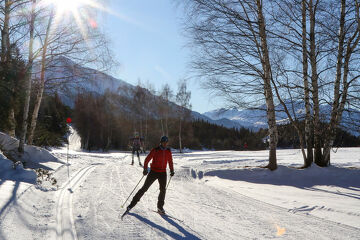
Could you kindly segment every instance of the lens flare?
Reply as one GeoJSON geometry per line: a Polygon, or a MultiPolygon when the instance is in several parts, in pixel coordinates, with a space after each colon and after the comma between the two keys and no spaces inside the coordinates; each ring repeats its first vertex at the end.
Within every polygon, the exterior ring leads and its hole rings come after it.
{"type": "Polygon", "coordinates": [[[279,227],[281,226],[276,225],[277,230],[277,234],[275,235],[279,236],[283,236],[286,232],[286,229],[284,228],[279,227]]]}
{"type": "Polygon", "coordinates": [[[69,16],[73,18],[77,25],[84,38],[87,36],[86,30],[88,26],[92,29],[98,28],[98,24],[91,10],[95,10],[108,13],[112,12],[102,5],[99,0],[45,0],[40,3],[46,7],[52,7],[54,14],[54,27],[61,23],[63,19],[69,17],[69,16]]]}

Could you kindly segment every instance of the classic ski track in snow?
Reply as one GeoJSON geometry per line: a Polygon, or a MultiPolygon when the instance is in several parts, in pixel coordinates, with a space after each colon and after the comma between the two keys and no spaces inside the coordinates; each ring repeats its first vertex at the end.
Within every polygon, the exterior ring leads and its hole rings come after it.
{"type": "MultiPolygon", "coordinates": [[[[137,225],[134,221],[130,216],[131,215],[126,215],[122,221],[122,224],[121,228],[125,230],[127,236],[123,239],[144,239],[143,236],[139,236],[139,234],[137,230],[137,225]]],[[[120,184],[122,191],[120,192],[124,193],[123,199],[125,199],[128,197],[124,194],[128,193],[129,195],[130,191],[125,188],[124,183],[122,180],[125,179],[124,173],[123,171],[120,175],[119,166],[115,166],[115,167],[120,184]]],[[[127,206],[138,189],[142,186],[143,182],[144,181],[142,181],[129,199],[124,205],[124,208],[120,208],[121,213],[120,211],[119,218],[120,218],[123,213],[126,209],[127,206]]],[[[130,188],[129,182],[128,181],[127,184],[130,188]]],[[[125,201],[121,199],[120,201],[125,201]]]]}
{"type": "Polygon", "coordinates": [[[72,177],[68,181],[63,184],[59,193],[57,208],[56,223],[56,239],[61,240],[69,240],[71,239],[78,240],[73,216],[72,197],[75,190],[81,183],[91,172],[97,166],[91,165],[80,170],[72,177]]]}
{"type": "MultiPolygon", "coordinates": [[[[112,158],[107,159],[106,163],[94,170],[82,189],[74,196],[78,198],[74,203],[78,212],[74,215],[86,216],[76,223],[79,238],[92,240],[99,239],[255,239],[266,239],[280,237],[281,233],[285,239],[356,239],[360,233],[360,229],[350,227],[302,213],[291,213],[288,209],[265,203],[245,195],[235,189],[228,188],[221,185],[211,184],[213,177],[207,177],[200,179],[194,179],[188,169],[177,168],[176,174],[167,191],[165,209],[169,215],[177,219],[167,218],[148,210],[155,209],[159,191],[157,181],[150,187],[141,200],[121,222],[120,217],[136,192],[143,185],[145,177],[141,182],[127,202],[124,204],[124,208],[120,207],[133,189],[142,176],[142,169],[135,165],[131,167],[129,157],[120,160],[112,158]]],[[[96,161],[96,157],[92,156],[87,159],[91,161],[96,161]]]]}
{"type": "MultiPolygon", "coordinates": [[[[292,239],[359,239],[360,229],[315,216],[302,210],[307,206],[301,205],[296,212],[280,204],[265,202],[264,193],[250,195],[246,181],[242,181],[240,187],[233,181],[222,179],[216,176],[203,176],[203,172],[214,170],[200,160],[186,161],[186,155],[174,154],[175,174],[167,190],[164,209],[172,217],[161,216],[155,212],[159,188],[156,180],[141,200],[122,221],[120,217],[135,194],[144,183],[145,177],[121,209],[121,206],[142,176],[142,168],[137,165],[131,166],[131,154],[121,153],[102,154],[82,152],[70,155],[72,165],[67,170],[63,167],[56,169],[56,177],[63,185],[58,191],[40,192],[36,189],[26,192],[19,206],[12,206],[4,230],[0,231],[0,239],[37,239],[42,240],[69,239],[90,240],[107,239],[111,240],[126,239],[225,239],[271,239],[275,238],[292,239]],[[11,227],[21,222],[22,231],[18,235],[11,227]]],[[[216,160],[221,159],[221,153],[214,152],[205,157],[216,160]]],[[[259,188],[255,185],[250,186],[271,195],[271,190],[259,188]]],[[[300,195],[288,196],[295,200],[300,195]]],[[[61,161],[67,156],[62,155],[61,161]]]]}

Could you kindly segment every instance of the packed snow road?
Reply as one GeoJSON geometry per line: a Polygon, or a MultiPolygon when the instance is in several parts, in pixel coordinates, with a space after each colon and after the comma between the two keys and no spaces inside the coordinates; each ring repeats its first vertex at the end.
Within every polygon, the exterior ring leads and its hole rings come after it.
{"type": "MultiPolygon", "coordinates": [[[[142,176],[142,168],[137,165],[130,166],[131,156],[127,153],[98,154],[92,153],[71,152],[69,166],[63,165],[58,167],[55,174],[60,186],[56,191],[32,188],[24,192],[4,218],[0,234],[1,239],[108,239],[271,239],[275,238],[294,239],[357,239],[360,235],[360,229],[322,219],[300,211],[296,212],[244,195],[237,188],[222,183],[226,181],[216,177],[204,176],[206,161],[196,162],[196,158],[217,159],[221,158],[221,152],[217,157],[215,152],[198,155],[184,155],[174,154],[175,174],[167,190],[164,209],[168,212],[166,216],[162,216],[154,212],[159,192],[157,181],[152,185],[132,211],[121,220],[120,216],[131,199],[121,208],[123,203],[142,176]],[[193,166],[197,166],[202,171],[197,171],[193,166]],[[20,229],[18,233],[13,230],[20,229]]],[[[62,152],[54,152],[55,156],[66,162],[66,154],[62,152]]],[[[144,178],[138,188],[143,184],[144,178]]]]}

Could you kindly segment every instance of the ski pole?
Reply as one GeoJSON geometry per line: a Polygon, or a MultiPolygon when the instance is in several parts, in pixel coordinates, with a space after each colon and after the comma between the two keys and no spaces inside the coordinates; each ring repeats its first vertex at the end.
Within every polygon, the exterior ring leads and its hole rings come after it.
{"type": "Polygon", "coordinates": [[[167,189],[172,178],[172,177],[171,175],[167,185],[165,191],[167,189]]]}
{"type": "Polygon", "coordinates": [[[135,187],[130,194],[121,207],[122,209],[123,207],[127,201],[130,197],[131,195],[139,184],[145,175],[143,175],[135,187]]]}

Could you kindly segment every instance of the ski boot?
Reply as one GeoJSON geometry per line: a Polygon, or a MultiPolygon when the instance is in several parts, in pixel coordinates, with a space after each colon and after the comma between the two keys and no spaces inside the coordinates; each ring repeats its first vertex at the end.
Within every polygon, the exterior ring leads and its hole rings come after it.
{"type": "Polygon", "coordinates": [[[159,206],[157,212],[161,215],[165,215],[166,214],[164,209],[162,207],[160,208],[159,206]]]}

